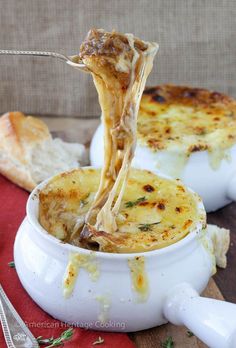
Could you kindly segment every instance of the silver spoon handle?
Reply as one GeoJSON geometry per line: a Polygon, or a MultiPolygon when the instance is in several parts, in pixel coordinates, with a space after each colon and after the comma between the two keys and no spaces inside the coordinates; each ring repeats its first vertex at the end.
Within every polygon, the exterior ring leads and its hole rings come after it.
{"type": "Polygon", "coordinates": [[[41,51],[27,51],[9,50],[0,50],[0,54],[3,55],[22,55],[39,56],[50,57],[57,58],[61,59],[65,61],[68,61],[69,58],[62,54],[56,53],[57,52],[41,51]]]}
{"type": "Polygon", "coordinates": [[[76,57],[77,58],[79,56],[66,56],[62,54],[54,52],[44,51],[28,51],[10,50],[0,50],[0,55],[27,55],[32,56],[51,57],[61,59],[61,60],[66,61],[66,63],[73,67],[84,71],[88,71],[87,67],[81,62],[75,62],[74,58],[76,57]]]}
{"type": "Polygon", "coordinates": [[[38,348],[39,346],[37,341],[18,314],[9,300],[3,289],[0,284],[0,317],[4,335],[6,343],[8,348],[19,348],[17,347],[26,348],[38,348]]]}

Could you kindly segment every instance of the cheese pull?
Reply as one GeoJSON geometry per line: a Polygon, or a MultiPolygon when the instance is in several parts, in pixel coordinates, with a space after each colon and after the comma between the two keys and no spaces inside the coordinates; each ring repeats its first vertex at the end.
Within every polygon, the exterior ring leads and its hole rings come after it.
{"type": "Polygon", "coordinates": [[[118,216],[129,172],[131,161],[133,157],[136,144],[136,121],[141,97],[145,86],[146,80],[152,68],[153,60],[158,48],[157,44],[142,41],[131,34],[123,34],[116,32],[107,32],[101,29],[93,29],[88,34],[80,49],[80,53],[79,58],[85,65],[92,74],[95,86],[97,90],[102,111],[102,119],[105,130],[104,141],[105,151],[104,166],[101,175],[101,179],[97,194],[93,203],[85,218],[85,226],[80,236],[81,242],[96,232],[107,232],[112,233],[117,232],[118,228],[116,218],[118,216]]]}

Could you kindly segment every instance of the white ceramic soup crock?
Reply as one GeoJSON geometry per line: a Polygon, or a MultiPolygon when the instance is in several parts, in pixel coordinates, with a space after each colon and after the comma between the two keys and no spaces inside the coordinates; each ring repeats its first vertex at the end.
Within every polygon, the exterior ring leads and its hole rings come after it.
{"type": "MultiPolygon", "coordinates": [[[[215,268],[215,260],[211,250],[211,242],[209,237],[203,233],[201,221],[196,228],[182,240],[165,248],[148,252],[133,254],[116,254],[91,251],[68,244],[63,243],[45,231],[38,221],[38,195],[40,190],[46,184],[48,180],[36,188],[30,195],[27,205],[27,216],[19,228],[14,245],[14,256],[16,269],[23,286],[35,302],[44,310],[55,318],[68,323],[81,327],[99,330],[127,332],[141,330],[163,324],[169,321],[177,325],[185,325],[198,337],[211,347],[220,348],[229,348],[236,347],[236,305],[198,296],[206,286],[215,268]],[[96,269],[97,278],[91,278],[87,268],[80,269],[72,294],[67,299],[63,295],[63,279],[68,265],[69,257],[73,254],[91,256],[91,261],[96,269]],[[144,257],[145,263],[145,274],[148,286],[147,298],[140,298],[133,285],[128,261],[138,257],[144,257]]],[[[199,210],[203,211],[203,205],[199,201],[199,210]]]]}
{"type": "MultiPolygon", "coordinates": [[[[228,159],[222,159],[218,169],[213,169],[209,162],[209,156],[207,151],[200,151],[192,153],[189,158],[183,166],[181,171],[178,176],[185,184],[187,186],[191,188],[201,196],[206,210],[208,212],[214,211],[236,200],[236,144],[228,150],[228,159]]],[[[174,167],[177,166],[176,159],[180,154],[166,150],[162,150],[155,152],[151,151],[148,147],[140,145],[138,142],[132,164],[133,167],[150,170],[158,174],[162,173],[171,176],[171,172],[175,171],[174,167]]],[[[100,167],[103,163],[103,128],[101,124],[97,129],[93,137],[90,150],[90,155],[91,165],[100,167]]]]}

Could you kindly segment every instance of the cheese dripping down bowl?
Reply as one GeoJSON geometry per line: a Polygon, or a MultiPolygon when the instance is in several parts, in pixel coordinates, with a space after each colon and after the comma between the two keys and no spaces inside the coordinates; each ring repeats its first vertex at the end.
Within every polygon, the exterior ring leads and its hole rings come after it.
{"type": "MultiPolygon", "coordinates": [[[[89,197],[84,195],[87,189],[94,193],[98,180],[98,169],[87,167],[61,174],[42,183],[31,193],[27,205],[27,215],[17,233],[14,248],[14,257],[17,272],[23,286],[35,302],[44,310],[55,318],[73,325],[96,330],[128,332],[146,329],[163,324],[169,321],[177,325],[185,325],[208,345],[221,348],[234,346],[236,323],[235,324],[236,305],[211,299],[202,298],[198,295],[204,290],[211,276],[215,271],[215,259],[212,249],[212,241],[205,228],[205,212],[201,199],[191,190],[186,188],[181,182],[162,176],[157,176],[150,172],[132,169],[128,183],[122,207],[132,210],[141,210],[143,202],[153,202],[156,193],[156,203],[160,199],[171,191],[180,192],[180,199],[185,198],[189,202],[185,207],[191,215],[192,225],[188,225],[188,234],[181,229],[177,218],[175,223],[178,228],[172,236],[177,235],[175,242],[170,239],[166,246],[154,250],[139,252],[104,252],[86,249],[66,242],[52,235],[53,227],[51,223],[65,220],[66,226],[57,224],[56,235],[61,238],[73,219],[73,211],[74,203],[83,201],[80,209],[87,209],[89,197]],[[134,183],[135,177],[143,185],[142,178],[153,179],[151,185],[155,190],[159,184],[160,190],[155,193],[149,188],[143,193],[146,199],[139,200],[137,205],[126,204],[129,198],[133,199],[135,194],[131,187],[136,187],[137,195],[141,186],[134,183]],[[39,221],[42,192],[44,208],[49,204],[48,211],[52,208],[59,214],[56,219],[49,214],[43,224],[47,223],[51,232],[45,230],[39,221]],[[59,208],[56,197],[60,199],[62,206],[59,208]],[[130,197],[126,195],[130,191],[130,197]],[[70,188],[74,186],[76,190],[70,188]]],[[[175,199],[164,203],[165,211],[162,205],[154,207],[160,214],[159,224],[154,225],[153,229],[160,229],[161,223],[167,223],[168,209],[173,209],[172,204],[180,202],[177,194],[175,199]]],[[[152,232],[141,229],[138,233],[152,232]]],[[[143,220],[143,227],[147,221],[143,220]]]]}
{"type": "MultiPolygon", "coordinates": [[[[148,169],[156,173],[162,173],[175,178],[179,178],[201,196],[207,212],[214,211],[236,200],[236,101],[229,97],[219,93],[201,89],[181,86],[163,85],[146,89],[141,100],[137,128],[137,145],[134,158],[132,162],[133,167],[148,169]]],[[[101,124],[95,132],[91,145],[90,152],[91,165],[96,166],[102,166],[103,160],[103,128],[101,124]]]]}

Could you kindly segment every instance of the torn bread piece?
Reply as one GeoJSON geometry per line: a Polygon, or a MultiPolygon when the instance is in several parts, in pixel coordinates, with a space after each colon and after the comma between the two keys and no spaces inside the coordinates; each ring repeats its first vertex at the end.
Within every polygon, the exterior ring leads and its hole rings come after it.
{"type": "Polygon", "coordinates": [[[81,165],[87,164],[87,152],[83,144],[67,143],[57,138],[53,140],[46,124],[42,121],[32,116],[26,116],[20,112],[9,112],[0,117],[0,173],[16,184],[31,192],[41,181],[42,181],[60,172],[79,167],[81,165]]]}
{"type": "Polygon", "coordinates": [[[222,268],[226,268],[227,264],[227,259],[226,255],[228,251],[230,243],[230,231],[227,229],[218,227],[218,226],[210,224],[207,224],[207,233],[211,240],[213,245],[213,248],[217,266],[222,268]]]}

